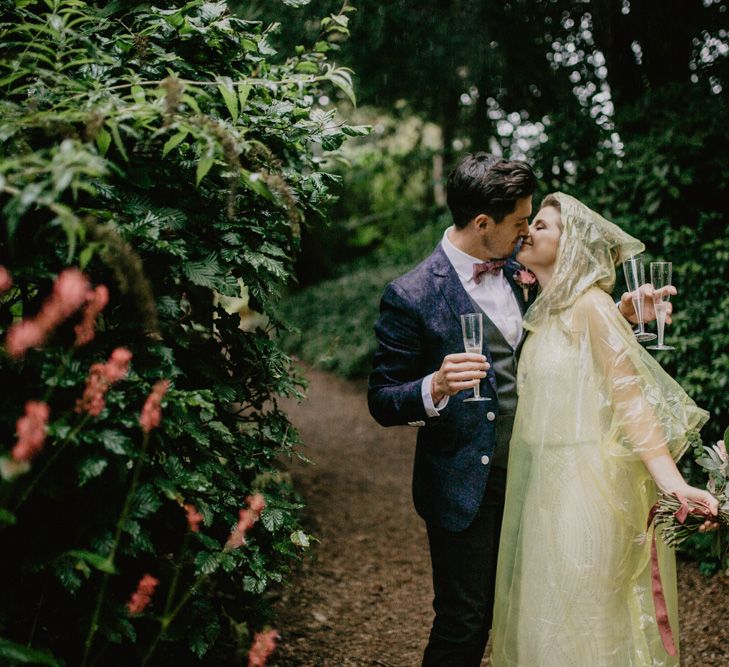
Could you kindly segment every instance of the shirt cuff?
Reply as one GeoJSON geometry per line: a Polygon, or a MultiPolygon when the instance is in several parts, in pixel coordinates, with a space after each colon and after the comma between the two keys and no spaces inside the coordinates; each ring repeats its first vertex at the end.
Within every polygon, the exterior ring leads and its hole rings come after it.
{"type": "Polygon", "coordinates": [[[421,386],[421,392],[423,403],[426,413],[430,417],[439,417],[439,411],[445,408],[450,397],[446,396],[436,405],[434,405],[431,390],[432,379],[435,373],[432,373],[423,379],[421,386]]]}

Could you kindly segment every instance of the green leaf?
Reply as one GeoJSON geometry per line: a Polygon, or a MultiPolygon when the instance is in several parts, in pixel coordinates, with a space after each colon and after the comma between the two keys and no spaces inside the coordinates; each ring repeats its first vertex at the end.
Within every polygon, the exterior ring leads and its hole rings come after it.
{"type": "Polygon", "coordinates": [[[351,70],[347,68],[334,68],[328,73],[327,77],[332,83],[345,93],[351,102],[353,106],[356,106],[356,100],[355,96],[351,70]]]}
{"type": "Polygon", "coordinates": [[[155,491],[153,486],[149,485],[143,485],[136,493],[132,501],[130,509],[130,515],[136,518],[142,518],[152,514],[158,510],[162,505],[162,501],[155,491]]]}
{"type": "Polygon", "coordinates": [[[368,125],[352,126],[346,126],[346,125],[341,128],[342,133],[346,136],[352,137],[361,136],[366,136],[370,134],[372,130],[372,126],[368,125]]]}
{"type": "Polygon", "coordinates": [[[700,457],[696,459],[696,463],[700,466],[706,470],[711,472],[720,470],[721,466],[716,464],[716,462],[710,457],[700,457]]]}
{"type": "Polygon", "coordinates": [[[34,73],[30,70],[24,69],[13,72],[7,76],[0,79],[0,87],[4,87],[17,79],[34,73]]]}
{"type": "Polygon", "coordinates": [[[725,445],[729,450],[729,427],[727,427],[727,428],[724,432],[723,436],[723,440],[725,444],[725,445]]]}
{"type": "Polygon", "coordinates": [[[273,195],[267,185],[262,181],[260,173],[252,173],[244,169],[241,169],[241,178],[244,184],[251,190],[270,201],[274,200],[273,195]]]}
{"type": "Polygon", "coordinates": [[[99,131],[96,136],[96,144],[99,151],[102,156],[106,155],[112,139],[110,133],[106,129],[102,127],[99,131]]]}
{"type": "Polygon", "coordinates": [[[196,185],[199,185],[203,178],[205,177],[212,167],[214,162],[214,155],[211,148],[198,162],[196,172],[196,185]]]}
{"type": "Polygon", "coordinates": [[[226,76],[227,77],[219,77],[220,84],[219,82],[218,88],[232,118],[235,123],[238,118],[238,101],[231,78],[226,76]]]}
{"type": "Polygon", "coordinates": [[[0,658],[8,659],[10,665],[14,663],[19,664],[47,665],[54,667],[61,667],[61,663],[57,659],[53,657],[51,653],[45,649],[36,649],[12,642],[4,638],[0,638],[0,658]]]}
{"type": "Polygon", "coordinates": [[[278,528],[282,526],[284,522],[285,516],[284,512],[280,509],[276,508],[266,508],[261,515],[261,520],[266,529],[270,532],[274,532],[278,528]]]}
{"type": "Polygon", "coordinates": [[[99,436],[99,440],[103,445],[106,450],[118,455],[127,456],[134,448],[132,441],[128,437],[117,431],[111,430],[103,430],[99,436]]]}
{"type": "Polygon", "coordinates": [[[144,91],[142,87],[138,85],[133,85],[131,88],[131,93],[133,98],[137,104],[142,104],[146,101],[146,97],[144,91]]]}
{"type": "Polygon", "coordinates": [[[234,443],[234,438],[232,434],[228,428],[221,422],[216,420],[206,422],[206,427],[218,436],[222,442],[229,444],[234,443]]]}
{"type": "Polygon", "coordinates": [[[310,544],[309,536],[302,530],[298,530],[291,533],[290,538],[292,543],[299,547],[304,548],[309,548],[310,544]]]}
{"type": "Polygon", "coordinates": [[[107,558],[96,553],[84,550],[72,550],[65,553],[64,555],[87,563],[98,570],[110,574],[116,574],[116,570],[113,564],[107,558]]]}
{"type": "Polygon", "coordinates": [[[220,564],[218,553],[214,553],[203,551],[196,554],[195,561],[196,571],[203,574],[207,575],[211,574],[217,570],[220,564]]]}
{"type": "Polygon", "coordinates": [[[182,101],[186,103],[189,106],[198,114],[202,113],[198,103],[196,99],[187,93],[182,95],[182,101]]]}
{"type": "Polygon", "coordinates": [[[264,254],[246,250],[243,254],[243,259],[252,266],[255,270],[263,269],[268,271],[279,278],[285,278],[287,274],[286,268],[283,263],[264,254]]]}
{"type": "Polygon", "coordinates": [[[98,244],[90,243],[79,253],[79,269],[84,270],[93,257],[95,253],[98,248],[98,244]]]}
{"type": "Polygon", "coordinates": [[[238,86],[238,97],[241,110],[245,107],[247,100],[252,89],[252,86],[248,84],[238,86]]]}
{"type": "Polygon", "coordinates": [[[219,262],[217,253],[213,252],[204,259],[198,262],[189,262],[184,265],[184,272],[188,279],[195,284],[214,289],[220,284],[223,270],[219,262]]]}
{"type": "Polygon", "coordinates": [[[178,146],[187,136],[189,134],[189,130],[183,129],[177,133],[170,138],[164,145],[162,155],[165,156],[172,150],[178,146]]]}
{"type": "Polygon", "coordinates": [[[295,66],[295,71],[299,73],[314,75],[318,74],[319,68],[317,64],[309,61],[302,61],[295,66]]]}
{"type": "Polygon", "coordinates": [[[109,125],[114,142],[115,145],[119,151],[123,159],[128,163],[129,159],[127,153],[121,138],[118,127],[115,123],[109,123],[109,125]]]}
{"type": "Polygon", "coordinates": [[[257,594],[261,594],[265,591],[267,580],[264,578],[259,579],[251,576],[245,576],[243,579],[243,587],[244,591],[257,594]]]}
{"type": "Polygon", "coordinates": [[[0,508],[0,524],[11,525],[15,525],[16,521],[16,516],[6,509],[0,508]]]}
{"type": "Polygon", "coordinates": [[[92,479],[99,476],[105,470],[108,465],[108,460],[104,458],[90,458],[83,461],[79,467],[79,484],[82,486],[92,479]]]}

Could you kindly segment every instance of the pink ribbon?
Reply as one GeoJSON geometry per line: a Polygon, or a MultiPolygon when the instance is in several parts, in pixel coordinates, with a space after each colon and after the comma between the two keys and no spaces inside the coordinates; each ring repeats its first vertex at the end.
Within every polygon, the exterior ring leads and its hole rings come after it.
{"type": "MultiPolygon", "coordinates": [[[[658,629],[666,652],[671,656],[675,656],[677,652],[668,614],[659,567],[655,533],[654,529],[652,540],[651,551],[651,575],[653,599],[658,629]]],[[[680,504],[679,508],[674,514],[680,524],[684,523],[689,514],[699,514],[705,516],[711,516],[709,508],[705,506],[690,507],[686,498],[678,493],[674,493],[680,504]]],[[[658,502],[650,510],[647,523],[647,530],[649,530],[658,509],[658,502]]]]}

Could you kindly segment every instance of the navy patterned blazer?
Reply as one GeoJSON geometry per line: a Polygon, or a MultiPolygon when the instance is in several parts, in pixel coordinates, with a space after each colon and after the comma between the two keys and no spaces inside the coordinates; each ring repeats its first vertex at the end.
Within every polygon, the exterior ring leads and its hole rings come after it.
{"type": "MultiPolygon", "coordinates": [[[[452,396],[438,417],[429,417],[424,408],[421,391],[422,379],[439,368],[446,354],[464,352],[460,316],[475,309],[454,268],[439,243],[433,254],[409,272],[395,280],[385,288],[375,329],[378,342],[368,386],[368,404],[372,415],[382,426],[419,425],[414,465],[413,494],[416,509],[421,517],[450,531],[461,531],[468,527],[478,511],[489,475],[495,446],[495,415],[499,414],[494,368],[481,383],[481,393],[491,401],[463,403],[463,398],[473,394],[471,389],[452,396]]],[[[513,275],[521,267],[511,258],[504,268],[505,276],[511,284],[523,313],[526,309],[522,288],[515,284],[513,275]]],[[[484,337],[483,354],[492,362],[487,342],[484,337]]]]}

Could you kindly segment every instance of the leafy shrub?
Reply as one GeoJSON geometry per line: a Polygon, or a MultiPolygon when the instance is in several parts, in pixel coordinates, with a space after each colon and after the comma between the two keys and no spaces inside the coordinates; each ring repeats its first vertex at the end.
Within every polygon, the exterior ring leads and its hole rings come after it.
{"type": "Polygon", "coordinates": [[[729,141],[725,129],[729,114],[729,106],[725,98],[677,86],[648,95],[640,104],[625,112],[624,157],[620,160],[601,161],[601,168],[593,180],[575,185],[591,205],[617,221],[630,232],[645,242],[647,258],[673,261],[674,283],[679,290],[674,321],[667,334],[676,351],[660,354],[658,359],[698,403],[711,413],[711,419],[701,432],[705,442],[716,443],[729,422],[729,294],[729,250],[726,243],[726,225],[729,173],[729,141]],[[674,111],[677,99],[681,103],[681,118],[678,123],[674,111]]]}
{"type": "Polygon", "coordinates": [[[347,144],[342,151],[343,159],[332,169],[341,179],[343,196],[330,206],[331,225],[304,230],[301,253],[296,269],[299,283],[304,286],[339,275],[343,266],[349,271],[349,263],[369,256],[376,250],[404,242],[432,219],[434,207],[432,165],[439,138],[438,128],[415,117],[395,117],[379,113],[371,108],[357,111],[357,116],[374,126],[374,133],[347,144]]]}
{"type": "Polygon", "coordinates": [[[0,193],[3,216],[0,264],[11,273],[14,285],[0,295],[0,337],[3,341],[12,323],[35,316],[64,267],[79,266],[94,285],[108,285],[110,303],[100,312],[95,339],[83,346],[73,345],[78,313],[58,326],[45,346],[0,359],[0,434],[5,445],[0,486],[2,561],[7,575],[0,607],[0,656],[6,661],[83,665],[108,659],[115,664],[190,664],[190,651],[210,665],[239,662],[256,630],[270,619],[266,591],[283,580],[309,539],[297,523],[300,504],[276,460],[292,454],[299,439],[276,401],[278,396],[299,396],[303,384],[276,340],[281,324],[271,310],[292,270],[305,214],[318,220],[335,178],[322,171],[322,153],[367,130],[332,122],[332,114],[312,105],[324,90],[352,96],[350,73],[328,62],[329,36],[342,33],[343,16],[327,18],[316,46],[279,60],[268,42],[271,28],[232,16],[224,2],[99,3],[103,8],[77,0],[1,2],[0,29],[4,36],[1,72],[0,193]],[[103,411],[96,416],[75,410],[93,363],[104,362],[117,347],[133,354],[128,376],[107,389],[103,411]],[[45,446],[25,473],[12,454],[17,422],[30,399],[51,406],[45,446]],[[255,491],[265,496],[266,508],[241,549],[222,549],[247,496],[255,491]],[[138,417],[150,388],[162,378],[170,381],[160,426],[145,434],[138,417]],[[224,309],[216,294],[240,298],[242,285],[266,324],[252,329],[224,309]],[[149,610],[132,618],[125,605],[145,573],[159,581],[149,610]],[[185,504],[203,516],[199,532],[185,528],[185,504]]]}
{"type": "Polygon", "coordinates": [[[373,327],[378,315],[381,295],[386,284],[424,259],[432,252],[449,223],[448,214],[441,214],[425,224],[420,217],[413,217],[413,222],[420,225],[420,230],[407,239],[388,239],[371,255],[341,267],[342,276],[324,281],[288,296],[279,306],[280,317],[298,328],[283,334],[282,341],[284,348],[298,355],[307,362],[349,378],[367,376],[376,346],[373,327]]]}

